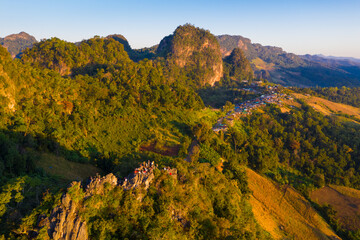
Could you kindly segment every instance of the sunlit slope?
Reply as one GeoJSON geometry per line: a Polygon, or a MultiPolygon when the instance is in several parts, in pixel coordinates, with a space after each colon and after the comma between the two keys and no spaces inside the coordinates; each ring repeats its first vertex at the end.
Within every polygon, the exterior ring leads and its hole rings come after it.
{"type": "Polygon", "coordinates": [[[290,187],[286,189],[278,186],[268,179],[249,169],[247,171],[249,187],[253,193],[251,194],[250,202],[256,219],[263,229],[269,232],[274,239],[340,239],[333,231],[330,227],[322,218],[311,206],[309,202],[302,196],[290,187]]]}
{"type": "Polygon", "coordinates": [[[310,196],[312,200],[322,205],[327,204],[331,205],[336,211],[336,217],[344,227],[349,230],[358,230],[360,225],[360,191],[352,188],[341,186],[330,185],[317,190],[312,192],[310,196]]]}
{"type": "Polygon", "coordinates": [[[306,96],[302,94],[294,93],[292,94],[295,98],[304,100],[304,101],[315,109],[325,115],[338,114],[342,114],[352,116],[358,119],[360,119],[360,109],[355,107],[340,103],[336,103],[325,99],[313,96],[306,96]]]}

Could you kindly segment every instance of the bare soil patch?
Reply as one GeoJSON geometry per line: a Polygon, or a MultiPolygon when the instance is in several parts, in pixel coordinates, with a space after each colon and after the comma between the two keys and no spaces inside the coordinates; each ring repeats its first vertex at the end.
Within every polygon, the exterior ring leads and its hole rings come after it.
{"type": "Polygon", "coordinates": [[[140,148],[141,151],[149,151],[160,154],[166,156],[177,156],[179,152],[181,146],[179,145],[169,146],[163,145],[159,146],[156,141],[154,141],[149,144],[145,145],[142,145],[140,148]]]}
{"type": "Polygon", "coordinates": [[[310,196],[312,200],[320,204],[328,204],[332,206],[336,211],[336,216],[346,229],[351,230],[358,230],[360,227],[360,198],[358,198],[344,194],[345,192],[342,193],[334,188],[329,186],[327,186],[320,189],[313,191],[310,196]]]}

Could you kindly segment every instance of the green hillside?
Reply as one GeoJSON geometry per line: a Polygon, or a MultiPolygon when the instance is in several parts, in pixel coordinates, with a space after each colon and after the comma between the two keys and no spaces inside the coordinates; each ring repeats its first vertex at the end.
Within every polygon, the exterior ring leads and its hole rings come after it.
{"type": "MultiPolygon", "coordinates": [[[[79,239],[282,239],[286,238],[313,239],[357,239],[359,228],[347,228],[334,224],[330,209],[319,204],[311,197],[311,193],[329,185],[345,186],[360,190],[360,128],[358,122],[359,109],[313,96],[304,89],[290,89],[253,78],[251,62],[239,47],[222,61],[219,43],[209,31],[186,24],[177,28],[172,35],[164,38],[157,49],[141,52],[133,50],[122,35],[91,38],[76,44],[53,38],[40,41],[23,53],[21,59],[13,59],[5,48],[0,47],[0,130],[0,239],[72,239],[75,235],[79,239]],[[142,57],[149,53],[157,55],[148,59],[142,57]]],[[[336,94],[317,93],[339,101],[356,103],[355,89],[336,94]],[[353,97],[345,99],[346,92],[352,92],[353,97]]]]}

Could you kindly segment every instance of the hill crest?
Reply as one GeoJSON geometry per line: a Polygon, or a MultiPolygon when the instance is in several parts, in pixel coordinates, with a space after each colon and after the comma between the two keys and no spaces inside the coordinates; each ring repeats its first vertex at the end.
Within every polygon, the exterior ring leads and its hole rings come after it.
{"type": "Polygon", "coordinates": [[[23,31],[17,34],[12,34],[0,39],[0,45],[1,45],[7,49],[13,58],[18,57],[19,57],[22,52],[26,49],[32,47],[37,41],[34,36],[33,36],[23,31]]]}

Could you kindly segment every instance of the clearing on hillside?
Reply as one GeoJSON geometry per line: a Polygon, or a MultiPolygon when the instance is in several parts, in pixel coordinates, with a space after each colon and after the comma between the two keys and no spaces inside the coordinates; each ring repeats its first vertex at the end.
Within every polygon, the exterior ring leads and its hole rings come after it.
{"type": "Polygon", "coordinates": [[[69,161],[62,157],[55,156],[52,154],[46,153],[42,153],[36,163],[37,166],[42,168],[47,173],[51,175],[58,176],[64,179],[69,181],[76,180],[78,181],[83,180],[91,176],[95,176],[97,173],[101,174],[102,172],[100,169],[90,164],[84,163],[78,163],[69,161]]]}
{"type": "Polygon", "coordinates": [[[360,109],[355,107],[344,104],[338,103],[333,102],[319,97],[311,96],[306,96],[302,94],[295,93],[291,93],[295,98],[304,100],[305,102],[311,106],[316,110],[325,115],[338,114],[338,113],[342,114],[346,114],[350,116],[352,116],[358,119],[360,119],[360,109]]]}
{"type": "Polygon", "coordinates": [[[274,68],[275,64],[273,63],[269,63],[265,62],[261,59],[260,58],[256,58],[252,60],[251,63],[255,65],[258,70],[265,70],[269,71],[274,70],[274,68]]]}
{"type": "Polygon", "coordinates": [[[145,145],[140,146],[140,151],[149,151],[160,154],[166,156],[177,156],[181,147],[181,145],[169,146],[156,144],[158,143],[155,141],[145,145]]]}
{"type": "Polygon", "coordinates": [[[312,192],[310,196],[312,200],[320,204],[328,204],[332,206],[336,212],[336,216],[340,221],[344,228],[355,231],[359,229],[360,225],[360,191],[350,188],[330,185],[316,190],[312,192]]]}
{"type": "Polygon", "coordinates": [[[249,187],[252,192],[250,200],[255,218],[262,228],[269,232],[274,239],[340,239],[331,228],[317,212],[312,208],[310,203],[290,186],[282,188],[268,179],[247,168],[247,171],[249,187]]]}

